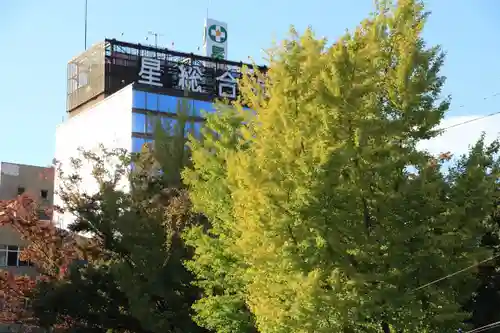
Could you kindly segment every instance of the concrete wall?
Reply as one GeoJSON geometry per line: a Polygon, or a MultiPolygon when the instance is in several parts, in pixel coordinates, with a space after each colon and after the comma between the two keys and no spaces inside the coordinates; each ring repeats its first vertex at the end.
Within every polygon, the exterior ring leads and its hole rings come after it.
{"type": "MultiPolygon", "coordinates": [[[[118,148],[131,150],[132,141],[131,137],[132,127],[132,104],[133,92],[131,84],[85,111],[68,119],[56,129],[56,150],[55,157],[64,173],[71,174],[74,170],[70,162],[71,158],[82,158],[78,151],[79,147],[89,151],[99,152],[99,145],[101,144],[108,149],[114,149],[118,148]]],[[[92,193],[97,190],[97,184],[91,173],[92,166],[84,160],[79,173],[82,178],[81,192],[92,193]]],[[[54,214],[54,221],[58,227],[66,228],[75,218],[68,214],[54,214]]],[[[63,203],[57,193],[61,184],[61,179],[56,171],[55,180],[55,191],[54,204],[62,207],[63,203]]],[[[123,186],[127,186],[127,182],[123,182],[123,186]]]]}
{"type": "MultiPolygon", "coordinates": [[[[53,168],[2,162],[0,165],[0,200],[10,200],[14,199],[18,196],[20,187],[24,189],[26,193],[30,195],[39,202],[41,208],[47,208],[52,206],[54,194],[54,175],[53,168]],[[42,190],[47,192],[46,198],[42,198],[42,190]]],[[[0,245],[12,245],[21,247],[27,245],[26,241],[22,240],[19,233],[9,226],[0,226],[0,245]]],[[[35,268],[31,267],[23,266],[18,267],[14,266],[0,267],[15,274],[25,274],[33,276],[36,274],[35,268]]]]}
{"type": "Polygon", "coordinates": [[[18,188],[23,187],[27,193],[33,196],[36,200],[43,201],[47,204],[52,204],[54,196],[54,173],[52,167],[44,167],[18,164],[3,162],[0,165],[0,200],[7,200],[16,198],[18,194],[18,188]],[[47,190],[47,198],[43,199],[41,196],[41,190],[47,190]]]}

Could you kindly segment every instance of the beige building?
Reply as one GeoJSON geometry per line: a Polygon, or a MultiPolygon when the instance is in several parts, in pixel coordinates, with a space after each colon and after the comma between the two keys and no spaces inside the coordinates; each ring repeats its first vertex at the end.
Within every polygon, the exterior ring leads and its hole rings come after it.
{"type": "MultiPolygon", "coordinates": [[[[25,193],[30,195],[39,202],[40,207],[39,216],[41,220],[49,220],[50,218],[45,212],[45,207],[51,207],[53,203],[54,189],[54,169],[51,167],[44,167],[11,163],[0,162],[0,200],[9,200],[14,199],[19,195],[25,193]]],[[[16,274],[36,274],[34,269],[30,264],[19,259],[19,254],[26,242],[22,240],[19,234],[9,226],[4,226],[0,228],[0,269],[6,269],[16,274]]]]}

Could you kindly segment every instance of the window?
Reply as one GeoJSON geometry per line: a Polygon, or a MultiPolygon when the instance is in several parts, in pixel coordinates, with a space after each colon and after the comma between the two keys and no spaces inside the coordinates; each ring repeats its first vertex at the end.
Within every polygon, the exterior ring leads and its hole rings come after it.
{"type": "Polygon", "coordinates": [[[174,109],[174,113],[179,114],[183,114],[189,116],[191,116],[195,114],[193,104],[193,100],[185,98],[178,98],[177,102],[176,109],[174,109]]]}
{"type": "Polygon", "coordinates": [[[136,137],[132,137],[132,151],[133,153],[137,153],[141,151],[142,149],[142,147],[145,143],[145,139],[143,138],[136,137]]]}
{"type": "Polygon", "coordinates": [[[36,211],[38,212],[37,213],[38,219],[43,221],[46,220],[50,220],[51,218],[51,217],[46,209],[40,209],[36,211]]]}
{"type": "Polygon", "coordinates": [[[152,139],[146,138],[145,140],[145,144],[149,144],[154,143],[154,140],[152,139]]]}
{"type": "Polygon", "coordinates": [[[134,108],[145,109],[146,107],[146,93],[142,91],[138,91],[134,90],[133,95],[133,106],[134,108]]]}
{"type": "Polygon", "coordinates": [[[18,246],[8,246],[7,249],[7,266],[18,266],[19,264],[19,250],[18,246]]]}
{"type": "Polygon", "coordinates": [[[169,117],[162,117],[161,122],[162,120],[162,126],[165,131],[170,135],[174,135],[177,122],[177,119],[169,117]]]}
{"type": "Polygon", "coordinates": [[[146,131],[146,115],[141,113],[134,113],[136,112],[132,113],[132,132],[143,133],[147,132],[146,131]]]}
{"type": "Polygon", "coordinates": [[[25,191],[25,188],[23,187],[18,187],[17,191],[18,195],[22,195],[25,191]]]}
{"type": "Polygon", "coordinates": [[[203,113],[212,113],[215,111],[215,107],[214,106],[211,102],[201,101],[194,101],[193,114],[193,115],[198,116],[203,116],[203,113]]]}
{"type": "Polygon", "coordinates": [[[147,121],[146,132],[150,134],[154,133],[154,131],[156,127],[157,122],[160,121],[160,117],[156,115],[154,115],[150,114],[152,115],[147,115],[147,121]]]}
{"type": "Polygon", "coordinates": [[[4,267],[7,266],[7,254],[6,247],[7,246],[4,245],[0,246],[0,267],[4,267]]]}
{"type": "Polygon", "coordinates": [[[158,107],[160,112],[171,113],[175,114],[177,109],[177,97],[165,95],[160,95],[159,98],[159,103],[158,107]]]}
{"type": "Polygon", "coordinates": [[[146,109],[149,110],[154,111],[158,111],[158,95],[153,93],[146,93],[146,109]]]}
{"type": "Polygon", "coordinates": [[[48,197],[48,190],[41,190],[40,193],[41,198],[43,199],[47,199],[48,197]]]}
{"type": "MultiPolygon", "coordinates": [[[[186,128],[186,132],[190,134],[196,138],[198,138],[200,137],[202,122],[191,122],[187,124],[186,128]]],[[[186,136],[187,137],[188,137],[187,133],[186,136]]]]}
{"type": "Polygon", "coordinates": [[[23,250],[19,246],[11,245],[0,245],[0,266],[18,267],[21,266],[31,266],[30,262],[20,260],[20,254],[23,250]]]}

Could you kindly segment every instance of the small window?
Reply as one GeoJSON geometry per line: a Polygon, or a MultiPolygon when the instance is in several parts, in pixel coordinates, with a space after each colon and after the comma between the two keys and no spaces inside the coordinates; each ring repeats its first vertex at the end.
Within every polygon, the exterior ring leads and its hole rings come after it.
{"type": "Polygon", "coordinates": [[[156,111],[158,110],[158,95],[153,93],[146,93],[146,108],[147,110],[156,111]]]}
{"type": "Polygon", "coordinates": [[[162,117],[161,122],[162,120],[162,126],[163,128],[169,135],[174,136],[177,122],[177,119],[168,117],[162,117]]]}
{"type": "Polygon", "coordinates": [[[147,123],[146,129],[146,133],[151,134],[153,134],[156,128],[157,124],[160,120],[160,117],[156,115],[152,114],[148,114],[146,119],[147,123]]]}
{"type": "Polygon", "coordinates": [[[176,113],[177,105],[177,97],[165,95],[159,95],[159,99],[158,106],[160,112],[168,113],[172,113],[174,114],[176,113]]]}
{"type": "Polygon", "coordinates": [[[191,115],[200,117],[204,115],[206,113],[214,113],[215,109],[214,105],[212,103],[204,101],[194,101],[194,106],[192,112],[191,110],[191,115]]]}
{"type": "Polygon", "coordinates": [[[134,108],[145,109],[146,107],[146,93],[142,91],[134,91],[133,96],[133,106],[134,108]]]}
{"type": "Polygon", "coordinates": [[[199,138],[200,136],[202,124],[202,122],[191,122],[186,125],[188,125],[186,129],[187,133],[191,134],[194,138],[199,138]]]}
{"type": "Polygon", "coordinates": [[[50,216],[49,215],[45,209],[39,209],[41,210],[37,210],[37,215],[39,220],[50,220],[50,216]]]}
{"type": "Polygon", "coordinates": [[[0,267],[4,267],[7,266],[7,251],[3,250],[1,250],[0,253],[0,267]]]}
{"type": "Polygon", "coordinates": [[[132,132],[143,133],[145,133],[146,129],[146,115],[142,113],[134,113],[136,112],[132,113],[132,132]]]}
{"type": "Polygon", "coordinates": [[[41,190],[40,193],[41,198],[43,199],[47,199],[48,197],[48,190],[41,190]]]}
{"type": "Polygon", "coordinates": [[[137,153],[141,152],[143,144],[145,143],[145,139],[143,138],[136,137],[132,137],[132,153],[137,153]]]}
{"type": "Polygon", "coordinates": [[[25,188],[23,187],[18,187],[17,191],[18,193],[18,195],[22,195],[25,191],[25,188]]]}
{"type": "Polygon", "coordinates": [[[8,251],[7,254],[7,265],[10,266],[18,266],[18,259],[19,253],[16,249],[16,251],[8,251]]]}
{"type": "Polygon", "coordinates": [[[29,261],[25,261],[19,260],[19,266],[31,266],[31,265],[29,261]]]}

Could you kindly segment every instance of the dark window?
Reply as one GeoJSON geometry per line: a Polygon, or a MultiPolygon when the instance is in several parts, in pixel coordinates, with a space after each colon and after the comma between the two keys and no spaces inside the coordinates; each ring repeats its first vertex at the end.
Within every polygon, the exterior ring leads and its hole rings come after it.
{"type": "Polygon", "coordinates": [[[41,198],[43,199],[47,199],[48,197],[48,190],[41,190],[40,193],[41,198]]]}
{"type": "Polygon", "coordinates": [[[25,191],[25,188],[23,187],[18,187],[17,191],[18,193],[18,195],[22,195],[25,191]]]}
{"type": "Polygon", "coordinates": [[[0,266],[5,267],[3,266],[7,266],[7,246],[5,245],[0,245],[0,266]]]}
{"type": "Polygon", "coordinates": [[[41,220],[50,220],[50,217],[45,209],[41,209],[37,211],[38,219],[41,220]]]}
{"type": "Polygon", "coordinates": [[[14,267],[21,266],[33,266],[29,261],[23,261],[19,260],[22,249],[18,246],[8,245],[0,245],[0,266],[10,266],[14,267]]]}
{"type": "Polygon", "coordinates": [[[30,266],[30,265],[29,261],[25,261],[19,260],[19,266],[30,266]]]}
{"type": "Polygon", "coordinates": [[[7,266],[18,266],[19,249],[18,246],[8,246],[7,257],[7,266]]]}

